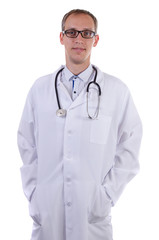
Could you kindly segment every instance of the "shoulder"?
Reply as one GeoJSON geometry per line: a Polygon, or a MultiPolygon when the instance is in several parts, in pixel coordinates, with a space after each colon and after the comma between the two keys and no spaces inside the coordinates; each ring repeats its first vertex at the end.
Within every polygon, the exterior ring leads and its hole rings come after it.
{"type": "Polygon", "coordinates": [[[128,92],[129,90],[126,84],[122,80],[117,77],[104,72],[99,69],[98,68],[99,80],[99,84],[101,81],[101,85],[103,83],[104,86],[103,87],[110,91],[124,92],[128,92]]]}
{"type": "Polygon", "coordinates": [[[54,73],[50,73],[50,74],[43,76],[42,76],[35,80],[35,81],[32,86],[33,91],[34,90],[39,89],[43,88],[41,89],[45,88],[51,84],[52,84],[53,77],[54,73]]]}
{"type": "Polygon", "coordinates": [[[126,89],[128,88],[126,84],[120,79],[118,77],[105,73],[103,73],[104,80],[111,85],[126,89]]]}
{"type": "Polygon", "coordinates": [[[42,90],[43,91],[47,89],[54,88],[55,78],[57,73],[62,67],[61,65],[61,67],[52,73],[48,74],[38,78],[39,79],[36,79],[31,88],[31,91],[38,91],[42,90]]]}
{"type": "Polygon", "coordinates": [[[60,68],[58,69],[52,73],[45,75],[36,79],[30,89],[27,97],[31,103],[37,102],[38,101],[45,96],[49,96],[49,94],[54,94],[55,84],[55,79],[56,75],[60,68]]]}

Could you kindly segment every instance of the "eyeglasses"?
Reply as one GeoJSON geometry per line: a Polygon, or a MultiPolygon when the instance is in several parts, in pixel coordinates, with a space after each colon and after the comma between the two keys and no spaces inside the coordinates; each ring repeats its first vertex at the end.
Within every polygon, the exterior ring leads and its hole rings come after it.
{"type": "Polygon", "coordinates": [[[95,32],[90,30],[86,30],[80,31],[74,29],[71,29],[63,31],[63,35],[64,33],[67,37],[72,38],[77,38],[79,34],[80,33],[82,37],[86,39],[90,39],[94,37],[95,36],[95,32]]]}

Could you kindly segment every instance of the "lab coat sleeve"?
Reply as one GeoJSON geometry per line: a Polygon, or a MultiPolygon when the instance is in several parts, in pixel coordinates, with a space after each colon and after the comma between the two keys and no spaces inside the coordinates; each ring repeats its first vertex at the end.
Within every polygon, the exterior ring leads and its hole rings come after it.
{"type": "Polygon", "coordinates": [[[138,173],[139,169],[138,155],[142,136],[142,125],[131,96],[128,90],[123,103],[121,113],[121,117],[118,128],[118,133],[116,151],[114,159],[114,163],[112,167],[106,176],[103,184],[107,194],[110,198],[113,206],[115,205],[127,183],[138,173]]]}
{"type": "Polygon", "coordinates": [[[21,157],[23,162],[23,166],[21,168],[21,172],[22,184],[25,195],[30,202],[31,198],[31,197],[36,187],[37,171],[37,152],[35,140],[35,128],[34,123],[35,125],[34,116],[34,112],[30,99],[30,92],[29,92],[25,105],[22,116],[19,126],[17,137],[18,146],[21,157]]]}

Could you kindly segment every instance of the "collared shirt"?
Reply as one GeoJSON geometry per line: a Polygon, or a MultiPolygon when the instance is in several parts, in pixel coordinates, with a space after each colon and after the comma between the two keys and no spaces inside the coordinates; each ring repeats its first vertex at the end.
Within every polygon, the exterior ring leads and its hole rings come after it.
{"type": "Polygon", "coordinates": [[[92,73],[94,72],[91,64],[90,63],[89,67],[78,75],[75,75],[65,66],[64,70],[62,72],[62,76],[60,81],[62,82],[68,91],[73,101],[74,100],[75,100],[77,96],[79,96],[80,93],[83,89],[88,83],[88,82],[92,80],[94,74],[92,73]]]}

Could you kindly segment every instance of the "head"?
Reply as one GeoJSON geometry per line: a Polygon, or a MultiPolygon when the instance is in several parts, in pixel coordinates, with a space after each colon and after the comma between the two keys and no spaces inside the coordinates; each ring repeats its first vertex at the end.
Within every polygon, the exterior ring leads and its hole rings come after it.
{"type": "Polygon", "coordinates": [[[66,64],[69,69],[73,68],[73,67],[85,69],[89,66],[91,53],[93,47],[96,47],[99,39],[99,37],[97,34],[97,20],[93,14],[89,12],[84,10],[76,9],[77,10],[72,10],[64,15],[62,22],[62,31],[60,34],[60,41],[63,46],[64,44],[65,50],[66,64]],[[76,30],[79,31],[85,31],[87,32],[83,32],[83,37],[80,32],[75,35],[74,34],[76,30]],[[67,30],[72,30],[68,34],[67,30]]]}
{"type": "Polygon", "coordinates": [[[72,14],[85,14],[90,16],[94,22],[94,25],[95,33],[97,33],[98,23],[97,19],[96,18],[93,14],[86,10],[78,9],[74,9],[65,14],[62,20],[61,26],[61,30],[64,31],[65,29],[65,23],[68,17],[72,14]]]}

